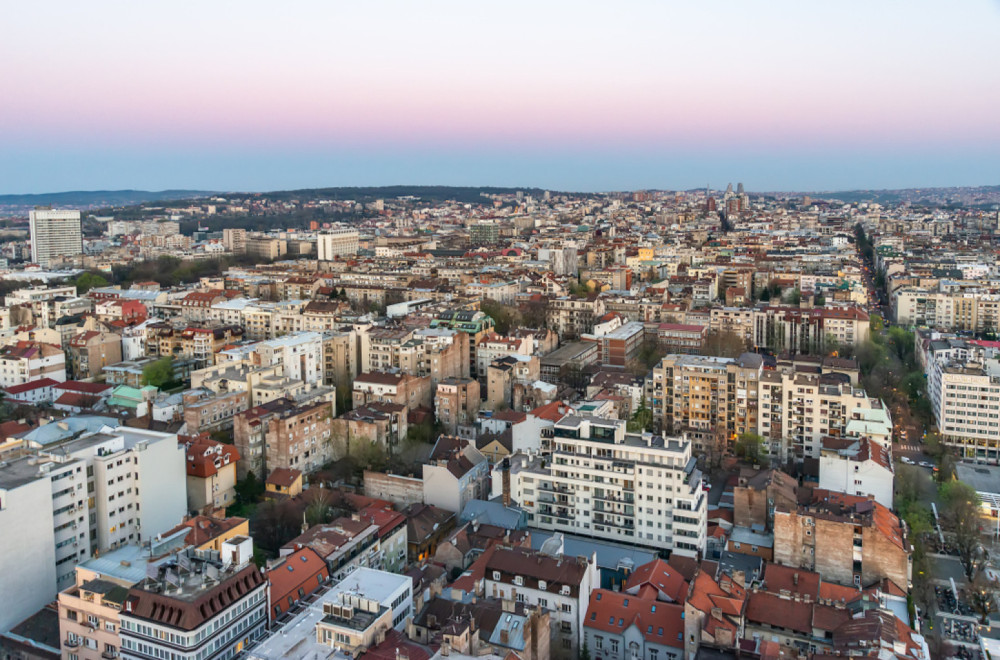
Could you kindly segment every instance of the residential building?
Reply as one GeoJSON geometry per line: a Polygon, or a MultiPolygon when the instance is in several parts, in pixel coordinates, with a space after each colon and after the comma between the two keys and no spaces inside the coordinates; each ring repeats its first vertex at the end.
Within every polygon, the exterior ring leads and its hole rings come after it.
{"type": "Polygon", "coordinates": [[[337,258],[356,255],[359,250],[359,241],[360,235],[357,229],[341,228],[337,228],[321,232],[317,235],[318,257],[319,261],[331,261],[337,258]]]}
{"type": "Polygon", "coordinates": [[[419,377],[401,373],[372,372],[359,374],[353,383],[353,406],[358,407],[373,402],[393,403],[414,409],[420,406],[430,407],[432,400],[431,392],[430,377],[419,377]]]}
{"type": "Polygon", "coordinates": [[[246,657],[250,660],[281,660],[292,657],[327,657],[337,648],[342,657],[358,658],[393,631],[403,631],[413,615],[413,582],[410,577],[366,568],[359,568],[320,596],[303,611],[285,624],[281,634],[274,634],[249,650],[246,657]]]}
{"type": "Polygon", "coordinates": [[[122,362],[122,338],[119,334],[97,331],[86,331],[75,336],[70,340],[68,350],[71,371],[76,379],[91,379],[101,374],[105,367],[122,362]]]}
{"type": "Polygon", "coordinates": [[[65,353],[61,347],[39,342],[20,341],[15,344],[3,348],[0,352],[0,386],[5,388],[20,385],[47,378],[59,382],[67,380],[65,353]]]}
{"type": "Polygon", "coordinates": [[[194,438],[185,443],[186,459],[187,509],[194,511],[207,512],[224,511],[227,506],[235,503],[236,468],[239,457],[239,453],[235,446],[211,440],[205,435],[194,438]]]}
{"type": "Polygon", "coordinates": [[[528,512],[529,524],[534,527],[626,543],[659,550],[668,549],[679,555],[694,556],[705,550],[707,503],[700,470],[696,469],[690,441],[683,438],[665,438],[648,434],[627,434],[624,421],[570,414],[562,418],[553,428],[553,450],[551,460],[543,467],[539,461],[516,455],[510,459],[511,468],[494,470],[494,495],[499,491],[497,480],[509,479],[509,494],[528,512]]]}
{"type": "Polygon", "coordinates": [[[276,468],[288,468],[308,473],[314,471],[335,458],[343,455],[344,447],[336,447],[332,436],[333,404],[325,401],[299,405],[289,399],[282,398],[260,405],[238,414],[234,419],[234,445],[239,453],[238,474],[241,479],[250,471],[262,477],[276,468]]]}
{"type": "Polygon", "coordinates": [[[39,208],[29,211],[31,254],[32,261],[45,269],[64,258],[77,256],[83,253],[80,211],[56,210],[39,208]]]}
{"type": "Polygon", "coordinates": [[[220,559],[206,557],[195,552],[181,552],[156,567],[156,576],[146,578],[130,589],[121,612],[121,657],[127,660],[161,659],[167,657],[191,660],[202,658],[230,658],[266,634],[268,622],[268,582],[252,561],[252,541],[247,537],[236,537],[224,543],[220,559]]]}
{"type": "Polygon", "coordinates": [[[426,463],[422,467],[424,498],[426,504],[457,513],[461,512],[469,501],[477,499],[488,499],[490,487],[489,465],[485,457],[474,445],[458,437],[442,435],[437,440],[426,463]]]}
{"type": "Polygon", "coordinates": [[[794,507],[777,507],[774,513],[774,558],[776,563],[818,572],[830,581],[847,586],[868,587],[887,579],[904,590],[909,588],[911,577],[911,548],[905,524],[887,508],[870,497],[863,497],[816,489],[807,504],[794,507]]]}
{"type": "Polygon", "coordinates": [[[472,423],[475,419],[481,405],[480,390],[480,385],[477,380],[469,378],[447,378],[438,383],[435,391],[434,404],[435,415],[447,434],[454,435],[458,433],[458,428],[472,423]]]}
{"type": "Polygon", "coordinates": [[[288,613],[299,603],[325,585],[330,579],[329,569],[321,557],[311,547],[304,547],[294,552],[282,557],[268,568],[266,576],[268,582],[269,614],[272,621],[288,617],[288,613]]]}
{"type": "Polygon", "coordinates": [[[538,607],[548,610],[551,618],[550,653],[553,658],[575,658],[584,641],[584,628],[591,592],[600,585],[596,554],[588,557],[551,556],[532,549],[497,547],[485,556],[483,590],[484,596],[521,603],[528,607],[538,607]]]}
{"type": "Polygon", "coordinates": [[[891,452],[889,448],[866,437],[859,440],[848,438],[828,438],[823,441],[819,463],[819,488],[827,490],[865,497],[873,496],[876,502],[891,510],[893,506],[894,490],[894,470],[891,452]]]}

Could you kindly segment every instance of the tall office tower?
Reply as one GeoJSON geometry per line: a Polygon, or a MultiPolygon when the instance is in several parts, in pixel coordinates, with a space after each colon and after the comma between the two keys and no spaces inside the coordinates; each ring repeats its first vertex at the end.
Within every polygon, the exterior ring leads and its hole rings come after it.
{"type": "Polygon", "coordinates": [[[31,256],[33,262],[47,268],[56,257],[83,254],[80,211],[36,209],[29,213],[30,224],[31,256]]]}
{"type": "Polygon", "coordinates": [[[737,186],[737,195],[743,196],[745,193],[744,185],[741,181],[737,186]]]}

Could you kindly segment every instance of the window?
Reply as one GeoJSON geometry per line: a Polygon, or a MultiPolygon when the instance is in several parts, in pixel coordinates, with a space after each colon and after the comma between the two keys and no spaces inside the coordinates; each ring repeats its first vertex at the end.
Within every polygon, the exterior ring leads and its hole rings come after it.
{"type": "Polygon", "coordinates": [[[611,641],[610,639],[611,647],[611,652],[617,654],[619,649],[619,643],[617,639],[612,639],[611,641]]]}
{"type": "Polygon", "coordinates": [[[524,581],[522,576],[519,575],[514,577],[514,584],[518,586],[523,586],[524,581]]]}
{"type": "Polygon", "coordinates": [[[500,572],[498,571],[493,571],[493,580],[498,582],[501,578],[500,572]]]}

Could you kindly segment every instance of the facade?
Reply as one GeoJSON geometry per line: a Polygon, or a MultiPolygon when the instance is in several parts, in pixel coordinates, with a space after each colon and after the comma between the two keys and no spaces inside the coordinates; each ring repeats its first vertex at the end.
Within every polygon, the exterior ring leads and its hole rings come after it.
{"type": "Polygon", "coordinates": [[[101,374],[104,368],[122,362],[122,338],[119,334],[94,331],[86,331],[73,337],[69,343],[70,367],[75,379],[91,379],[101,374]]]}
{"type": "Polygon", "coordinates": [[[479,410],[481,402],[479,381],[472,379],[448,378],[439,382],[435,391],[434,406],[436,419],[441,423],[446,434],[456,435],[459,427],[473,423],[479,410]]]}
{"type": "Polygon", "coordinates": [[[187,434],[193,435],[232,427],[234,417],[240,413],[248,409],[250,402],[250,393],[245,391],[226,391],[218,393],[202,388],[185,391],[182,396],[183,408],[183,418],[187,426],[187,434]]]}
{"type": "Polygon", "coordinates": [[[694,556],[705,551],[707,504],[700,471],[696,468],[690,442],[682,438],[665,438],[648,434],[626,434],[624,421],[568,414],[554,425],[552,461],[546,467],[530,462],[504,476],[504,469],[494,471],[494,493],[498,492],[497,479],[509,478],[511,496],[528,512],[529,525],[541,529],[588,536],[660,550],[667,549],[681,555],[694,556]]]}
{"type": "Polygon", "coordinates": [[[873,496],[875,501],[888,509],[893,509],[894,487],[894,472],[891,451],[879,443],[864,437],[860,440],[846,439],[840,440],[831,438],[824,441],[819,462],[819,488],[864,497],[873,496]]]}
{"type": "Polygon", "coordinates": [[[489,476],[489,465],[485,457],[474,445],[458,437],[441,435],[437,440],[427,463],[422,466],[422,471],[425,503],[451,512],[460,513],[469,501],[477,499],[486,499],[490,489],[489,476]]]}
{"type": "Polygon", "coordinates": [[[31,261],[46,269],[61,257],[72,257],[83,253],[80,211],[41,209],[29,210],[31,253],[31,261]]]}
{"type": "Polygon", "coordinates": [[[828,580],[842,585],[866,588],[887,579],[903,590],[909,589],[911,577],[911,548],[904,523],[888,509],[870,497],[861,497],[816,489],[809,505],[777,508],[774,513],[774,561],[779,564],[818,572],[828,580]]]}
{"type": "Polygon", "coordinates": [[[485,596],[521,603],[528,607],[539,607],[549,610],[551,614],[550,655],[555,658],[576,658],[582,645],[585,620],[591,592],[601,584],[596,556],[583,557],[552,556],[524,548],[496,548],[486,557],[483,592],[485,596]]]}
{"type": "Polygon", "coordinates": [[[239,457],[238,450],[233,446],[210,440],[205,436],[186,443],[186,465],[187,505],[189,510],[215,512],[235,503],[236,468],[239,457]]]}
{"type": "Polygon", "coordinates": [[[252,471],[261,478],[276,468],[286,468],[308,473],[314,471],[337,456],[332,433],[334,413],[333,404],[325,401],[311,403],[299,406],[293,401],[282,398],[257,406],[237,415],[234,421],[234,444],[241,458],[238,467],[239,478],[244,478],[248,471],[252,471]]]}
{"type": "Polygon", "coordinates": [[[927,391],[943,442],[956,449],[964,460],[992,464],[1000,463],[1000,360],[975,354],[964,360],[948,358],[947,354],[929,359],[927,366],[927,391]]]}
{"type": "Polygon", "coordinates": [[[39,342],[30,342],[22,341],[4,348],[0,354],[0,386],[5,388],[20,385],[47,378],[61,383],[67,379],[65,354],[61,347],[39,342]]]}
{"type": "Polygon", "coordinates": [[[59,634],[64,658],[76,657],[80,660],[105,660],[118,657],[121,645],[120,634],[120,613],[129,589],[133,584],[132,580],[113,574],[104,574],[80,565],[76,570],[76,581],[74,585],[60,592],[58,598],[59,620],[59,634]]]}
{"type": "Polygon", "coordinates": [[[337,258],[356,255],[359,250],[359,243],[360,233],[355,229],[339,228],[321,232],[317,235],[318,257],[319,261],[331,261],[337,258]]]}
{"type": "Polygon", "coordinates": [[[236,537],[223,544],[222,558],[206,557],[194,552],[182,552],[156,567],[156,577],[148,577],[129,590],[121,614],[121,657],[127,660],[138,660],[170,658],[189,660],[232,657],[265,634],[268,622],[267,581],[252,561],[252,541],[246,537],[236,537]]]}

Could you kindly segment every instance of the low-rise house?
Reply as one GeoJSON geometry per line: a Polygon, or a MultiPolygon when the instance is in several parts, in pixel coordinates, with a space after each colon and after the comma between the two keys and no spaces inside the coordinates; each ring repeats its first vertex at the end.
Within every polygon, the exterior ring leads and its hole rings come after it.
{"type": "Polygon", "coordinates": [[[490,475],[488,462],[483,454],[473,445],[458,437],[441,435],[437,440],[427,463],[423,465],[424,502],[456,513],[460,512],[469,501],[476,499],[487,499],[490,491],[490,475]]]}
{"type": "Polygon", "coordinates": [[[410,563],[419,562],[429,558],[435,554],[439,543],[445,538],[456,522],[456,514],[452,512],[427,504],[414,503],[402,511],[407,520],[407,555],[410,563]]]}
{"type": "Polygon", "coordinates": [[[308,547],[304,547],[281,558],[269,567],[265,575],[269,585],[269,612],[271,620],[275,621],[287,615],[296,605],[326,584],[330,577],[328,566],[315,551],[308,547]]]}
{"type": "Polygon", "coordinates": [[[819,488],[827,490],[841,492],[864,497],[872,495],[875,501],[889,509],[893,507],[894,487],[894,470],[890,449],[866,437],[859,440],[848,438],[827,438],[823,440],[819,465],[819,488]]]}
{"type": "Polygon", "coordinates": [[[265,484],[265,494],[270,497],[293,498],[301,494],[303,487],[303,476],[301,471],[288,468],[275,468],[267,477],[265,484]]]}

